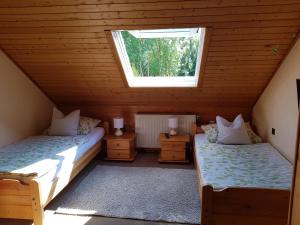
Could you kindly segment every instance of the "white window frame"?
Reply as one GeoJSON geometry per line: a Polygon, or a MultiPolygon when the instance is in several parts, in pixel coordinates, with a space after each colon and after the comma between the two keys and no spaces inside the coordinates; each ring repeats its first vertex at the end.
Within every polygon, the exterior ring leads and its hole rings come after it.
{"type": "MultiPolygon", "coordinates": [[[[200,33],[200,41],[198,50],[197,61],[195,72],[194,76],[167,77],[158,76],[156,77],[135,77],[133,73],[128,55],[126,49],[124,41],[120,30],[114,31],[111,32],[118,55],[129,87],[188,87],[197,87],[198,85],[199,76],[202,57],[203,56],[204,40],[206,31],[205,28],[198,28],[200,33]]],[[[140,35],[137,32],[136,35],[140,35]]],[[[148,38],[153,38],[152,36],[148,38]]],[[[194,28],[193,31],[194,33],[194,28]]]]}

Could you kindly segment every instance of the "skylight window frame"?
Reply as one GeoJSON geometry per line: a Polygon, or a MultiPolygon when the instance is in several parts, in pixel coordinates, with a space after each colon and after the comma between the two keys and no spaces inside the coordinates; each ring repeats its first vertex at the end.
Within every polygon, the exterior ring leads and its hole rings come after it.
{"type": "MultiPolygon", "coordinates": [[[[128,87],[133,88],[195,88],[199,87],[199,85],[202,67],[205,63],[204,62],[203,56],[205,53],[205,49],[207,42],[207,29],[203,27],[199,27],[197,28],[182,28],[185,29],[199,29],[200,33],[200,41],[198,49],[197,60],[195,71],[195,75],[193,76],[164,77],[160,76],[156,77],[136,77],[134,76],[129,57],[128,56],[126,48],[121,32],[122,30],[118,30],[110,31],[111,36],[118,58],[118,60],[123,71],[124,77],[124,81],[128,87]]],[[[125,30],[129,32],[132,30],[125,30]]]]}
{"type": "Polygon", "coordinates": [[[136,38],[160,38],[167,37],[165,38],[172,37],[190,37],[198,33],[201,28],[183,28],[179,29],[163,29],[145,30],[127,30],[136,38]]]}

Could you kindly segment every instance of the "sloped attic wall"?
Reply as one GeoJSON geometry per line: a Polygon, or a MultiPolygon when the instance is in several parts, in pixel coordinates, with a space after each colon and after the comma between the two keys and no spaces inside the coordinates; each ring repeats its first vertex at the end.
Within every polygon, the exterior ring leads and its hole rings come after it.
{"type": "Polygon", "coordinates": [[[50,119],[51,117],[53,104],[46,95],[40,91],[35,85],[1,50],[0,53],[0,147],[14,142],[31,135],[38,134],[49,125],[50,119]]]}
{"type": "Polygon", "coordinates": [[[287,157],[292,163],[294,160],[297,137],[298,113],[299,115],[298,105],[296,79],[300,79],[300,66],[299,62],[300,56],[300,38],[298,40],[284,61],[263,93],[254,107],[253,112],[253,120],[260,135],[267,141],[271,143],[287,157]],[[272,128],[275,128],[275,135],[272,134],[272,128]]]}

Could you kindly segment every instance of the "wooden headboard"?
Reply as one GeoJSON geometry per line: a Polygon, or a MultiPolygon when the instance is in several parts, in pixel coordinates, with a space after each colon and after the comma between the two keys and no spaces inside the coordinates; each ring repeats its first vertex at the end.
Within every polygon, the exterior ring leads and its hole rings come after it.
{"type": "Polygon", "coordinates": [[[103,127],[105,131],[105,133],[106,135],[110,133],[110,131],[109,122],[107,121],[103,121],[102,123],[101,121],[100,127],[103,127]]]}
{"type": "Polygon", "coordinates": [[[197,134],[198,133],[204,133],[203,128],[202,130],[201,126],[197,126],[197,124],[195,123],[193,124],[192,125],[192,132],[191,132],[193,136],[197,134]]]}

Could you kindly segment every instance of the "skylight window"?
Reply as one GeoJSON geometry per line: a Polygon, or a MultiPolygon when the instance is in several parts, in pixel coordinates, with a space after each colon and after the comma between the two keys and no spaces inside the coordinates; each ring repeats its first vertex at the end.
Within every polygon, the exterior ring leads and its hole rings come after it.
{"type": "Polygon", "coordinates": [[[121,30],[112,32],[113,39],[127,80],[129,87],[197,87],[198,83],[200,64],[203,48],[205,28],[181,28],[179,29],[167,29],[145,30],[121,30]]]}

